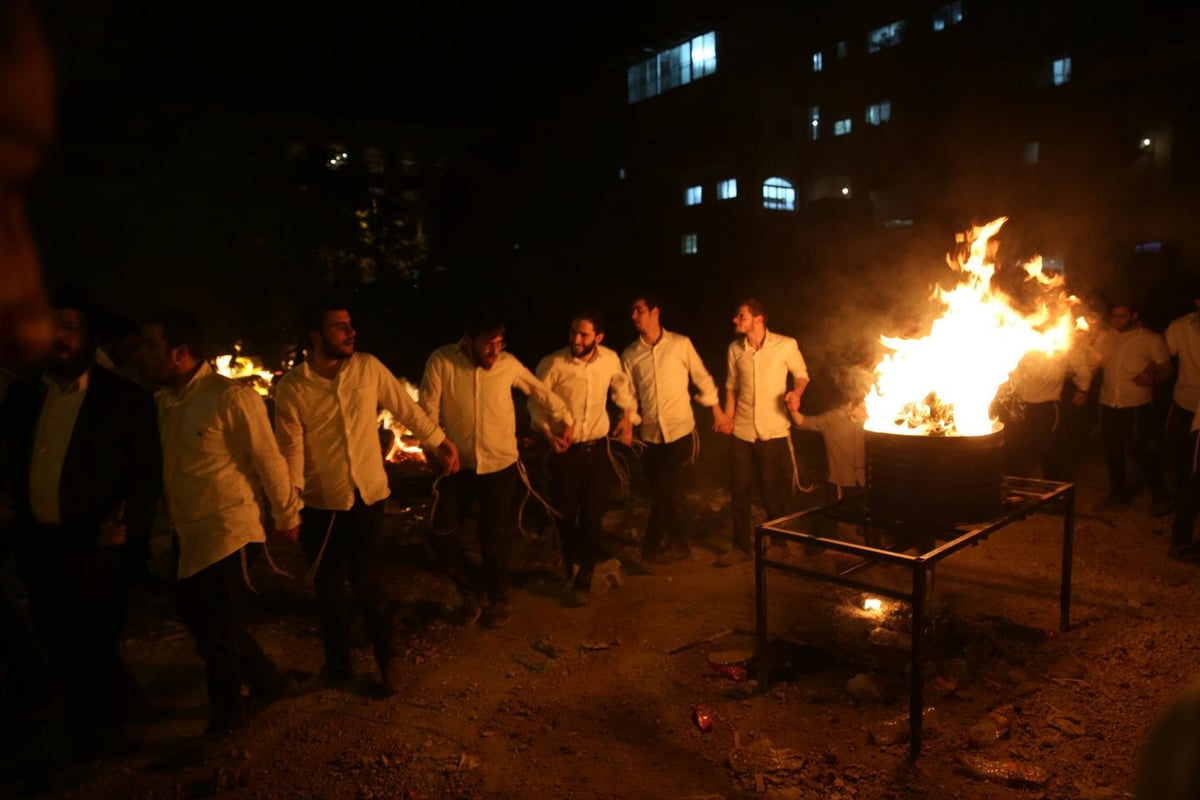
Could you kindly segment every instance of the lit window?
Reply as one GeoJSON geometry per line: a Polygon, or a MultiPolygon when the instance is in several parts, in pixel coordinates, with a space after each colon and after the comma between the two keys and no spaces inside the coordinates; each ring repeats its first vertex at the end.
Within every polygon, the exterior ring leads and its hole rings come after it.
{"type": "Polygon", "coordinates": [[[961,23],[964,17],[963,12],[963,2],[959,1],[950,3],[942,6],[933,12],[933,31],[941,31],[947,28],[961,23]]]}
{"type": "Polygon", "coordinates": [[[763,182],[763,207],[767,209],[776,210],[794,211],[796,193],[792,184],[783,178],[773,177],[763,182]]]}
{"type": "Polygon", "coordinates": [[[630,104],[658,95],[667,90],[687,84],[692,81],[715,73],[717,65],[717,56],[715,32],[709,31],[680,44],[660,51],[650,58],[629,67],[627,71],[627,99],[630,104]]]}
{"type": "Polygon", "coordinates": [[[1071,78],[1071,58],[1068,56],[1053,60],[1053,85],[1060,86],[1069,82],[1071,78]]]}
{"type": "Polygon", "coordinates": [[[695,186],[687,187],[685,191],[685,205],[690,206],[701,204],[702,200],[702,186],[698,185],[695,186]]]}
{"type": "Polygon", "coordinates": [[[905,227],[910,227],[914,224],[914,220],[910,218],[895,218],[884,221],[884,227],[890,229],[905,227]]]}
{"type": "Polygon", "coordinates": [[[618,180],[625,180],[627,175],[626,170],[624,167],[618,169],[618,180]]]}
{"type": "Polygon", "coordinates": [[[890,101],[885,100],[872,104],[867,107],[866,116],[866,123],[873,126],[880,126],[890,121],[891,106],[890,101]]]}
{"type": "Polygon", "coordinates": [[[821,72],[823,69],[823,55],[821,51],[815,51],[812,56],[812,72],[821,72]]]}
{"type": "Polygon", "coordinates": [[[719,181],[717,185],[717,195],[719,200],[735,199],[737,196],[737,178],[731,178],[725,180],[719,181]]]}
{"type": "Polygon", "coordinates": [[[418,190],[410,189],[401,190],[401,198],[406,201],[413,202],[420,200],[420,193],[418,190]]]}
{"type": "Polygon", "coordinates": [[[843,40],[838,42],[836,46],[836,55],[838,60],[845,60],[848,56],[848,47],[846,41],[843,40]]]}
{"type": "Polygon", "coordinates": [[[847,135],[851,132],[852,122],[848,117],[844,119],[836,120],[834,123],[834,135],[837,136],[847,135]]]}
{"type": "Polygon", "coordinates": [[[364,151],[364,159],[367,165],[369,172],[373,174],[382,174],[385,170],[384,160],[381,151],[376,147],[367,147],[364,151]]]}
{"type": "Polygon", "coordinates": [[[691,42],[691,56],[693,77],[697,79],[715,73],[717,65],[717,55],[715,39],[715,32],[709,32],[693,38],[691,42]]]}
{"type": "Polygon", "coordinates": [[[1030,141],[1025,143],[1024,148],[1024,154],[1023,159],[1025,164],[1035,164],[1039,162],[1040,156],[1040,143],[1037,141],[1030,141]]]}
{"type": "Polygon", "coordinates": [[[869,53],[874,53],[898,45],[903,41],[904,27],[904,21],[897,21],[870,31],[867,36],[869,53]]]}
{"type": "Polygon", "coordinates": [[[698,251],[698,236],[694,233],[682,234],[681,241],[681,253],[687,255],[696,254],[698,251]]]}
{"type": "Polygon", "coordinates": [[[1160,253],[1163,249],[1163,241],[1148,241],[1134,244],[1134,249],[1135,253],[1160,253]]]}
{"type": "Polygon", "coordinates": [[[809,121],[809,140],[814,141],[819,140],[820,114],[819,106],[810,106],[808,115],[809,121]]]}
{"type": "Polygon", "coordinates": [[[401,160],[401,173],[406,176],[412,176],[417,174],[417,161],[414,154],[410,153],[405,153],[401,160]]]}

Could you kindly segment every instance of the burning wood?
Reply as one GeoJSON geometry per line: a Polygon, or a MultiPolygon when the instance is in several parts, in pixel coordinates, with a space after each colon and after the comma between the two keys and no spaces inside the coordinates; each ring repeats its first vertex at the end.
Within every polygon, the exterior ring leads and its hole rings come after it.
{"type": "MultiPolygon", "coordinates": [[[[390,432],[392,436],[390,447],[385,456],[385,460],[391,463],[427,463],[427,459],[417,439],[412,432],[401,423],[395,420],[388,409],[381,409],[378,417],[378,421],[381,431],[385,430],[390,432]]],[[[400,379],[401,384],[415,402],[419,399],[419,393],[416,387],[404,379],[400,379]]]]}
{"type": "Polygon", "coordinates": [[[1074,330],[1087,327],[1082,318],[1073,319],[1078,300],[1062,291],[1062,277],[1043,274],[1040,256],[1024,266],[1028,279],[1038,284],[1039,299],[1033,312],[1021,312],[1012,299],[991,286],[996,267],[989,241],[1008,219],[1004,216],[970,232],[964,254],[946,257],[949,267],[959,274],[958,284],[948,290],[936,286],[931,299],[941,308],[928,336],[921,338],[880,337],[890,352],[875,369],[875,383],[866,400],[868,430],[899,434],[984,436],[1000,428],[990,409],[998,390],[1027,353],[1039,351],[1049,354],[1064,353],[1071,345],[1074,330]]]}
{"type": "Polygon", "coordinates": [[[248,384],[263,397],[269,397],[273,389],[273,382],[277,373],[266,368],[262,360],[257,357],[242,354],[240,341],[234,345],[234,353],[218,355],[214,361],[214,369],[223,376],[248,384]]]}

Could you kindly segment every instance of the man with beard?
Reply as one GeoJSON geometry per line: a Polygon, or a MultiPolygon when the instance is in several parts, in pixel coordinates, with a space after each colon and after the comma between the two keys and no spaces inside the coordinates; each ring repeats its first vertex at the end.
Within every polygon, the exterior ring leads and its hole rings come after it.
{"type": "Polygon", "coordinates": [[[689,383],[697,387],[699,403],[712,409],[714,430],[726,432],[732,423],[720,407],[718,391],[711,375],[703,363],[690,338],[664,329],[661,324],[659,301],[651,295],[641,294],[632,302],[632,319],[639,336],[622,354],[623,368],[630,377],[637,399],[641,421],[638,434],[646,445],[642,458],[651,496],[651,511],[643,541],[643,558],[660,564],[692,557],[682,522],[682,471],[693,459],[698,442],[689,383]]]}
{"type": "Polygon", "coordinates": [[[611,482],[612,466],[609,459],[608,438],[611,425],[607,403],[609,396],[623,414],[612,435],[626,445],[632,444],[632,427],[638,421],[636,403],[628,376],[623,372],[617,352],[602,346],[605,334],[603,319],[597,311],[587,311],[572,320],[568,346],[544,358],[537,367],[537,377],[565,401],[575,420],[574,441],[566,442],[555,432],[540,403],[530,400],[529,410],[534,429],[544,432],[554,452],[549,461],[551,504],[561,516],[558,525],[567,583],[562,601],[572,606],[587,603],[602,531],[601,521],[611,482]]]}
{"type": "Polygon", "coordinates": [[[55,335],[40,378],[11,387],[0,415],[6,427],[16,518],[14,544],[21,574],[27,586],[34,626],[58,669],[65,688],[67,730],[80,758],[122,753],[130,746],[122,730],[125,702],[140,701],[140,693],[119,652],[131,569],[145,559],[155,504],[161,490],[161,457],[151,394],[124,378],[93,364],[95,342],[91,330],[96,311],[87,292],[64,286],[52,297],[55,335]]]}
{"type": "Polygon", "coordinates": [[[1152,492],[1150,516],[1164,516],[1170,509],[1160,455],[1160,426],[1155,423],[1152,404],[1152,386],[1170,379],[1173,371],[1168,350],[1161,335],[1142,327],[1137,310],[1126,302],[1113,304],[1110,311],[1110,327],[1098,341],[1102,379],[1099,396],[1101,433],[1109,479],[1109,494],[1096,508],[1101,511],[1125,509],[1130,506],[1129,488],[1126,484],[1126,451],[1130,450],[1140,463],[1145,482],[1152,492]]]}
{"type": "Polygon", "coordinates": [[[729,421],[719,432],[733,434],[731,507],[733,518],[733,547],[715,562],[715,566],[727,567],[751,561],[751,508],[753,495],[760,494],[767,519],[775,519],[786,514],[788,475],[792,468],[790,442],[790,424],[784,397],[791,394],[797,406],[809,381],[806,365],[795,339],[769,331],[766,326],[767,313],[761,301],[750,297],[740,304],[732,321],[738,337],[728,346],[725,414],[729,421]],[[788,393],[789,374],[794,385],[788,393]]]}
{"type": "Polygon", "coordinates": [[[377,420],[380,407],[387,410],[435,453],[449,475],[458,470],[458,448],[416,404],[393,374],[376,357],[355,351],[356,333],[345,304],[334,301],[307,306],[303,320],[308,343],[307,360],[286,373],[277,386],[275,431],[294,484],[305,501],[300,537],[303,550],[316,569],[315,586],[319,604],[325,660],[320,677],[331,685],[348,685],[353,679],[349,638],[352,605],[357,604],[372,642],[380,680],[375,688],[385,696],[392,692],[393,621],[385,594],[383,563],[380,550],[384,533],[384,504],[390,493],[379,441],[377,420]]]}
{"type": "Polygon", "coordinates": [[[203,359],[203,332],[199,321],[184,312],[167,312],[149,319],[142,327],[141,359],[148,377],[163,387],[156,395],[163,450],[163,473],[167,506],[175,532],[178,551],[175,591],[181,617],[194,638],[197,654],[204,660],[211,713],[203,737],[219,741],[246,726],[248,714],[283,696],[289,683],[241,622],[240,604],[244,593],[245,545],[266,540],[260,498],[267,500],[278,537],[293,542],[297,536],[301,504],[289,478],[287,466],[275,442],[262,398],[252,389],[218,374],[203,359]],[[243,684],[249,688],[248,703],[242,694],[243,684]]]}
{"type": "Polygon", "coordinates": [[[435,350],[426,363],[419,400],[426,412],[460,447],[462,470],[440,481],[432,524],[431,545],[461,592],[463,621],[472,625],[481,615],[480,601],[485,595],[489,603],[484,623],[496,629],[510,621],[507,528],[511,526],[515,487],[522,478],[517,445],[513,389],[530,396],[543,406],[550,424],[557,426],[560,446],[571,445],[575,419],[562,400],[504,348],[505,323],[489,312],[481,312],[469,323],[461,340],[435,350]],[[482,556],[481,575],[469,566],[461,543],[454,538],[472,503],[479,505],[476,530],[482,556]]]}

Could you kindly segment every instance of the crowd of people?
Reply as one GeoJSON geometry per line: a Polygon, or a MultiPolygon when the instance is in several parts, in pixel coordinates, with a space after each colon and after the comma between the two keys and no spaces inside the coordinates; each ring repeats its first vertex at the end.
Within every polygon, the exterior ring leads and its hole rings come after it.
{"type": "MultiPolygon", "coordinates": [[[[547,441],[548,507],[561,543],[564,607],[585,606],[604,545],[603,515],[613,502],[618,446],[636,453],[650,515],[640,537],[642,561],[660,565],[693,557],[681,510],[685,474],[699,447],[695,404],[709,408],[713,432],[730,438],[731,542],[713,566],[730,567],[752,560],[752,505],[773,519],[795,510],[799,472],[792,430],[812,430],[824,438],[826,481],[818,502],[830,502],[865,490],[864,399],[872,382],[868,354],[841,369],[841,402],[820,414],[801,413],[809,372],[798,342],[769,328],[765,305],[750,297],[736,307],[722,393],[688,336],[664,328],[660,300],[642,293],[629,306],[636,338],[620,353],[605,346],[606,323],[599,311],[579,311],[570,321],[566,347],[545,356],[533,372],[505,348],[506,322],[486,310],[465,319],[462,337],[429,355],[416,401],[380,360],[358,350],[350,308],[335,299],[312,304],[302,314],[305,359],[276,380],[272,413],[254,389],[217,373],[209,362],[202,324],[185,311],[148,317],[136,332],[113,326],[85,291],[65,286],[52,297],[55,334],[50,354],[32,375],[10,375],[0,407],[7,514],[3,539],[25,587],[33,636],[10,600],[3,602],[4,667],[13,680],[45,685],[38,652],[47,654],[62,685],[67,732],[81,756],[116,754],[131,746],[123,724],[147,705],[119,651],[130,585],[145,577],[150,533],[164,508],[173,540],[171,586],[178,613],[204,662],[210,710],[204,737],[219,740],[244,727],[255,711],[301,688],[303,676],[281,669],[262,651],[239,611],[248,578],[247,546],[273,538],[299,543],[313,579],[325,663],[307,684],[342,689],[365,679],[352,670],[350,625],[360,614],[378,669],[367,681],[380,698],[393,693],[394,621],[387,597],[384,506],[390,491],[377,429],[380,409],[413,433],[439,467],[426,542],[462,597],[451,616],[461,625],[504,626],[512,617],[509,559],[521,492],[535,492],[523,465],[514,392],[528,396],[529,427],[547,441]],[[477,538],[479,558],[468,555],[467,530],[477,538]]],[[[1084,403],[1099,373],[1099,425],[1110,485],[1099,511],[1128,508],[1132,495],[1124,458],[1132,452],[1151,495],[1150,514],[1176,514],[1170,557],[1190,561],[1198,556],[1191,538],[1200,504],[1194,416],[1200,393],[1200,311],[1180,318],[1163,337],[1140,326],[1136,309],[1117,304],[1101,337],[1060,356],[1029,355],[1012,375],[1006,412],[1010,472],[1066,481],[1072,478],[1061,412],[1084,403]],[[1176,375],[1172,410],[1163,429],[1152,413],[1152,388],[1176,375]]]]}

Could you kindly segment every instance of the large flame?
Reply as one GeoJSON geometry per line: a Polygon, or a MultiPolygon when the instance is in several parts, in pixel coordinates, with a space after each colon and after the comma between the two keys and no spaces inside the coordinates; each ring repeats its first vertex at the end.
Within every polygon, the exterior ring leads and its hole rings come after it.
{"type": "Polygon", "coordinates": [[[943,309],[927,336],[913,339],[881,337],[881,342],[891,351],[876,368],[876,382],[866,399],[867,414],[866,427],[874,431],[920,435],[986,435],[996,430],[998,423],[990,411],[998,390],[1026,354],[1040,351],[1048,356],[1064,353],[1070,345],[1076,324],[1071,309],[1077,301],[1062,291],[1062,277],[1043,274],[1040,256],[1024,266],[1029,280],[1037,281],[1040,296],[1033,311],[1018,310],[1013,300],[991,286],[996,267],[990,259],[989,240],[1008,219],[1002,216],[968,234],[969,253],[946,259],[951,268],[961,273],[959,283],[951,289],[935,288],[932,299],[943,309]]]}
{"type": "MultiPolygon", "coordinates": [[[[401,423],[395,420],[388,409],[381,409],[378,416],[378,422],[381,429],[390,431],[393,438],[388,452],[385,457],[388,462],[399,463],[407,461],[426,462],[427,460],[422,449],[412,432],[401,423]]],[[[419,393],[416,387],[402,378],[401,384],[415,402],[419,399],[419,393]]]]}

